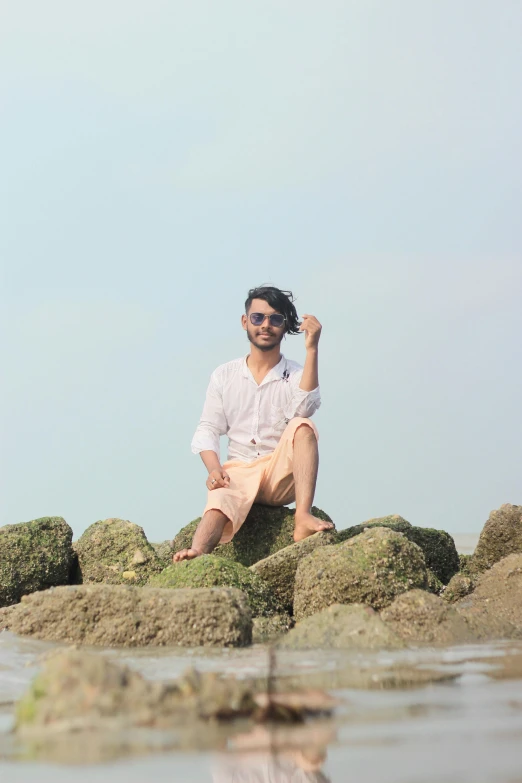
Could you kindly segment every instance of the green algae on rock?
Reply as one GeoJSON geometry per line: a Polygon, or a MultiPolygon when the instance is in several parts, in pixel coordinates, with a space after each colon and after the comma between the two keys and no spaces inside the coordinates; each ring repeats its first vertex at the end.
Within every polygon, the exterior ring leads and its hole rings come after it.
{"type": "Polygon", "coordinates": [[[458,600],[470,594],[473,590],[477,579],[460,572],[454,575],[442,593],[442,598],[449,603],[453,603],[458,600]]]}
{"type": "Polygon", "coordinates": [[[274,615],[281,612],[282,608],[279,604],[269,586],[262,578],[239,563],[213,555],[203,555],[192,560],[186,560],[170,565],[159,574],[150,579],[149,585],[153,587],[172,588],[232,587],[243,591],[247,597],[253,617],[274,615]]]}
{"type": "Polygon", "coordinates": [[[496,563],[510,554],[522,553],[522,505],[503,504],[499,509],[492,511],[483,528],[471,560],[471,567],[476,571],[484,571],[490,568],[496,563]]]}
{"type": "Polygon", "coordinates": [[[148,541],[142,528],[132,522],[115,518],[110,518],[95,523],[89,527],[75,544],[79,565],[80,581],[86,584],[99,583],[145,585],[152,575],[160,572],[165,565],[158,557],[154,549],[148,541]]]}
{"type": "Polygon", "coordinates": [[[320,547],[299,562],[296,574],[294,601],[294,615],[298,620],[316,613],[330,605],[339,603],[343,604],[362,603],[379,610],[390,604],[398,594],[416,587],[425,588],[427,584],[427,575],[424,557],[421,549],[403,535],[388,528],[378,527],[369,529],[339,545],[320,547]]]}
{"type": "Polygon", "coordinates": [[[366,528],[381,527],[387,527],[403,534],[411,541],[421,548],[425,557],[426,565],[443,584],[447,584],[450,579],[459,569],[459,556],[453,538],[443,530],[414,526],[399,515],[391,515],[384,517],[371,519],[365,522],[338,532],[338,540],[342,542],[362,533],[366,528]]]}
{"type": "Polygon", "coordinates": [[[234,588],[168,589],[99,584],[59,587],[25,596],[1,621],[12,632],[44,640],[112,647],[169,646],[195,647],[200,646],[240,647],[250,645],[252,637],[252,622],[251,611],[245,594],[234,588]]]}
{"type": "Polygon", "coordinates": [[[509,639],[522,639],[522,552],[505,557],[478,577],[475,588],[472,593],[456,602],[455,606],[457,610],[466,621],[478,640],[509,639]]]}
{"type": "Polygon", "coordinates": [[[53,586],[68,584],[74,556],[72,545],[72,530],[62,517],[44,517],[25,523],[9,525],[0,528],[0,607],[16,603],[24,595],[53,586]]]}
{"type": "Polygon", "coordinates": [[[164,568],[172,563],[172,557],[174,553],[172,546],[172,540],[166,540],[159,543],[150,542],[150,544],[154,550],[157,556],[162,563],[164,568]]]}
{"type": "Polygon", "coordinates": [[[423,590],[415,589],[397,596],[393,603],[381,612],[381,618],[395,633],[407,643],[436,645],[441,646],[466,643],[474,641],[474,635],[465,620],[454,608],[437,596],[423,590]]]}
{"type": "MultiPolygon", "coordinates": [[[[295,510],[285,506],[275,507],[258,504],[254,504],[244,523],[231,542],[219,546],[214,550],[214,554],[240,563],[248,567],[261,560],[294,543],[293,538],[295,510]]],[[[197,518],[187,525],[177,534],[172,543],[174,552],[191,546],[194,533],[201,518],[197,518]]],[[[321,520],[332,521],[326,513],[313,506],[312,513],[321,520]]]]}
{"type": "Polygon", "coordinates": [[[268,583],[275,596],[288,612],[293,612],[295,576],[299,562],[313,551],[319,547],[335,544],[336,540],[336,532],[323,531],[315,534],[299,542],[295,543],[256,563],[250,567],[251,571],[259,576],[268,583]]]}
{"type": "Polygon", "coordinates": [[[381,619],[371,607],[360,604],[342,605],[336,604],[302,620],[280,641],[278,646],[285,648],[298,649],[322,648],[343,649],[393,649],[405,647],[404,643],[381,619]]]}

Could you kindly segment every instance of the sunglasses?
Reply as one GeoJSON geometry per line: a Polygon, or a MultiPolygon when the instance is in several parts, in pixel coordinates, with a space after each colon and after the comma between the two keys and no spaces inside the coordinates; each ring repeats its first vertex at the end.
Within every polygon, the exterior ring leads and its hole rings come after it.
{"type": "Polygon", "coordinates": [[[255,326],[261,326],[264,322],[266,318],[268,318],[270,325],[274,327],[280,328],[284,325],[286,318],[282,315],[278,313],[275,313],[268,315],[261,313],[251,313],[249,317],[251,323],[255,326]]]}

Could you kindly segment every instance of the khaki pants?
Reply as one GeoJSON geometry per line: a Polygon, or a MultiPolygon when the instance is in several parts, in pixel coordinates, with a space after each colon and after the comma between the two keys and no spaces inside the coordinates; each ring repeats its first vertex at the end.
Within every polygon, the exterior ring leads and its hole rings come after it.
{"type": "Polygon", "coordinates": [[[224,463],[223,467],[230,477],[230,487],[209,490],[207,502],[203,514],[210,510],[220,510],[228,519],[220,543],[228,543],[243,524],[254,502],[267,505],[280,506],[295,502],[295,488],[293,472],[294,438],[296,430],[303,425],[309,426],[318,438],[317,428],[310,419],[297,417],[290,421],[273,453],[259,458],[252,462],[232,461],[224,463]]]}

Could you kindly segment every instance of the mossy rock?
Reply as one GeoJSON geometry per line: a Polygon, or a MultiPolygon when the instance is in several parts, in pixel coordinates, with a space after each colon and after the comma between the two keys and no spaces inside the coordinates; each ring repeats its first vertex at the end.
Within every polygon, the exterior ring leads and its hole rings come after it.
{"type": "Polygon", "coordinates": [[[431,569],[427,568],[427,577],[428,577],[426,590],[431,593],[438,596],[442,594],[445,588],[445,586],[441,581],[431,569]]]}
{"type": "Polygon", "coordinates": [[[51,587],[69,583],[74,557],[72,546],[72,530],[62,517],[44,517],[29,522],[9,525],[0,528],[0,607],[17,603],[23,595],[51,587]]]}
{"type": "Polygon", "coordinates": [[[456,609],[464,618],[479,641],[495,639],[522,639],[522,553],[512,553],[478,576],[473,592],[455,603],[456,609]]]}
{"type": "Polygon", "coordinates": [[[250,567],[250,571],[262,578],[269,586],[272,593],[286,610],[291,614],[293,610],[295,576],[299,562],[317,548],[336,543],[336,531],[325,531],[316,533],[299,542],[295,543],[256,563],[250,567]]]}
{"type": "Polygon", "coordinates": [[[176,590],[120,585],[98,584],[62,586],[24,596],[20,603],[0,612],[0,625],[14,633],[43,640],[103,647],[156,647],[173,646],[192,647],[205,646],[226,647],[249,646],[252,639],[252,616],[246,595],[237,589],[222,587],[176,590]]]}
{"type": "Polygon", "coordinates": [[[311,615],[331,605],[359,603],[368,605],[377,610],[384,608],[392,602],[396,596],[415,587],[426,588],[428,579],[423,551],[402,534],[384,527],[369,529],[339,545],[320,547],[299,562],[295,578],[294,615],[297,620],[311,615]]]}
{"type": "Polygon", "coordinates": [[[471,560],[472,568],[476,571],[482,572],[490,568],[496,563],[511,554],[522,553],[522,505],[503,504],[499,509],[492,511],[483,528],[471,560]]]}
{"type": "Polygon", "coordinates": [[[464,573],[457,573],[452,578],[442,593],[442,597],[449,603],[453,603],[470,594],[474,589],[476,582],[474,578],[464,573]]]}
{"type": "MultiPolygon", "coordinates": [[[[224,558],[238,562],[248,567],[265,558],[294,543],[293,538],[295,510],[285,506],[275,507],[258,504],[254,504],[244,523],[231,542],[219,546],[214,550],[214,554],[224,558]]],[[[201,519],[197,518],[187,525],[177,534],[172,543],[173,552],[186,548],[190,548],[195,531],[201,519]]],[[[316,507],[312,507],[312,513],[317,517],[326,521],[332,521],[328,515],[316,507]]]]}
{"type": "Polygon", "coordinates": [[[111,518],[95,523],[89,527],[75,544],[79,568],[79,581],[86,584],[93,583],[145,585],[152,576],[160,572],[164,568],[164,564],[157,555],[154,549],[148,541],[142,528],[132,522],[115,518],[111,518]]]}
{"type": "Polygon", "coordinates": [[[442,646],[472,642],[475,638],[466,621],[458,612],[439,597],[423,590],[415,589],[398,596],[391,605],[381,612],[381,618],[398,636],[408,643],[442,646]]]}
{"type": "Polygon", "coordinates": [[[336,604],[300,621],[277,645],[283,648],[296,649],[311,649],[316,648],[329,649],[389,649],[404,648],[404,643],[381,619],[371,607],[359,604],[345,605],[336,604]]]}
{"type": "Polygon", "coordinates": [[[151,542],[151,545],[155,551],[159,559],[164,565],[164,568],[172,563],[172,556],[174,553],[172,547],[172,540],[165,540],[165,541],[158,543],[151,542]]]}
{"type": "Polygon", "coordinates": [[[414,526],[399,515],[391,515],[384,517],[371,519],[358,525],[339,531],[338,535],[340,543],[362,533],[366,528],[379,527],[387,527],[403,534],[411,541],[418,545],[423,551],[427,566],[443,584],[447,584],[451,578],[459,569],[459,556],[453,538],[443,530],[414,526]]]}
{"type": "Polygon", "coordinates": [[[150,587],[173,588],[233,587],[243,591],[247,597],[253,617],[262,616],[270,616],[282,612],[282,608],[277,601],[266,582],[243,565],[212,554],[201,556],[192,560],[186,560],[170,565],[159,574],[151,578],[149,582],[150,587]]]}

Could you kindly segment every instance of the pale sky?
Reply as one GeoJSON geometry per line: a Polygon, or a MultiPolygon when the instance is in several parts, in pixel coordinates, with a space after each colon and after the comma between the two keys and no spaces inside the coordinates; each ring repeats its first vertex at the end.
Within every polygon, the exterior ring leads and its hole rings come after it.
{"type": "MultiPolygon", "coordinates": [[[[324,325],[321,347],[322,406],[315,419],[320,431],[321,465],[316,502],[343,528],[375,516],[398,513],[416,524],[461,532],[479,531],[491,510],[504,502],[522,503],[522,230],[520,221],[522,180],[522,4],[517,0],[340,0],[306,1],[101,0],[0,0],[0,119],[1,123],[0,244],[4,330],[1,525],[48,515],[63,515],[77,535],[98,519],[116,515],[142,525],[151,540],[164,540],[201,512],[205,502],[205,471],[189,447],[213,368],[249,350],[239,322],[248,287],[267,282],[295,291],[299,313],[314,313],[324,325]]],[[[303,338],[291,337],[284,343],[284,355],[303,361],[303,338]]]]}

